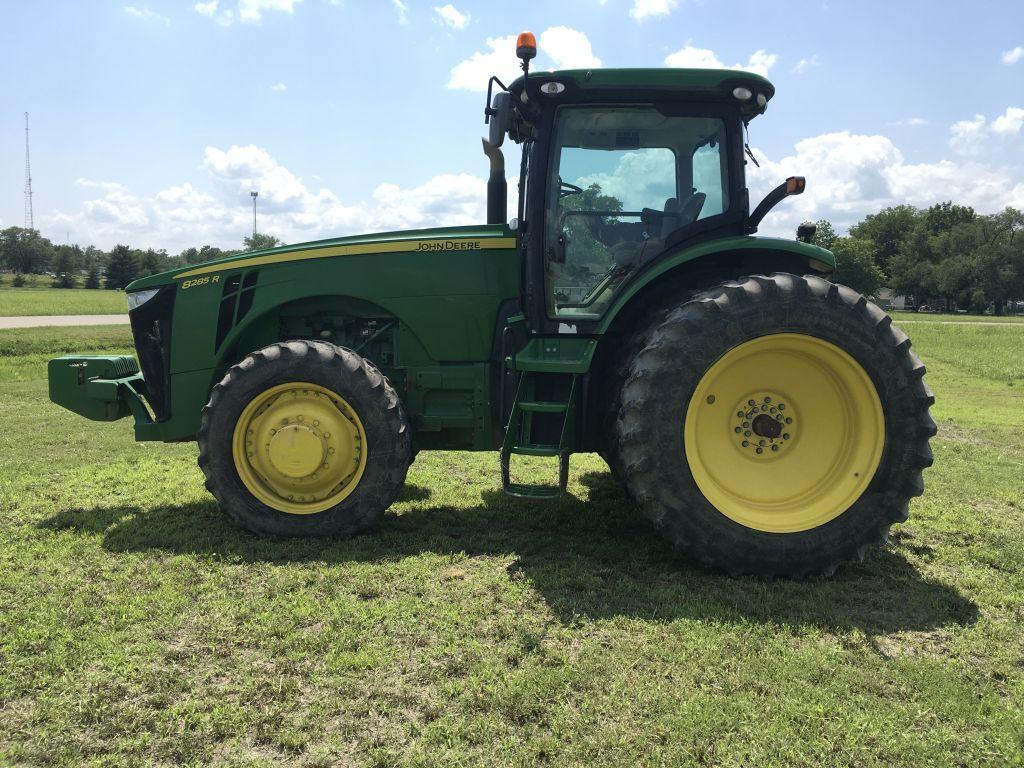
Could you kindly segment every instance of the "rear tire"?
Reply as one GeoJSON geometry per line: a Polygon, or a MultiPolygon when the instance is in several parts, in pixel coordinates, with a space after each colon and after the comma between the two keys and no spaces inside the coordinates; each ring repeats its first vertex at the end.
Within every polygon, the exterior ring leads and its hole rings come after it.
{"type": "Polygon", "coordinates": [[[403,485],[411,458],[410,431],[402,405],[390,383],[372,364],[350,350],[320,341],[287,341],[258,350],[231,368],[215,387],[203,411],[198,436],[200,465],[208,487],[229,519],[254,533],[290,536],[352,536],[373,526],[397,497],[403,485]]]}
{"type": "Polygon", "coordinates": [[[922,470],[933,463],[928,441],[937,429],[927,410],[935,399],[922,378],[926,369],[887,314],[853,290],[818,278],[779,273],[726,282],[671,310],[634,357],[622,395],[614,445],[627,488],[645,514],[682,553],[706,566],[737,574],[796,577],[833,572],[841,562],[860,559],[869,545],[886,541],[890,524],[906,520],[910,499],[923,493],[922,470]],[[747,403],[756,399],[756,407],[779,422],[760,422],[752,435],[747,403]],[[789,428],[770,400],[790,399],[790,411],[798,423],[789,428]]]}

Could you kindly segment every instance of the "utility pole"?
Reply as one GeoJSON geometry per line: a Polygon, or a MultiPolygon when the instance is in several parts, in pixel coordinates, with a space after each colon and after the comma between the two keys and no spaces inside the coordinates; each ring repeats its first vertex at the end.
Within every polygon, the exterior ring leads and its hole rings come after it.
{"type": "Polygon", "coordinates": [[[256,202],[258,195],[258,191],[251,191],[250,193],[253,203],[253,239],[255,239],[257,233],[256,216],[256,202]]]}
{"type": "Polygon", "coordinates": [[[32,189],[30,163],[29,140],[29,114],[25,111],[25,176],[24,199],[24,225],[26,229],[34,230],[34,220],[32,198],[33,193],[32,189]]]}

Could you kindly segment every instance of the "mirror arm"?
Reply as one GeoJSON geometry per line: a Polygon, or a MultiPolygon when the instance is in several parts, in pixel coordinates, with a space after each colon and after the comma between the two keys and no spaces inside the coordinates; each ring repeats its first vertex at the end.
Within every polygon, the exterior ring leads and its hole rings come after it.
{"type": "Polygon", "coordinates": [[[805,177],[789,177],[786,181],[774,188],[759,204],[746,220],[743,226],[748,233],[756,232],[760,223],[770,210],[782,200],[788,196],[802,194],[805,188],[805,177]]]}

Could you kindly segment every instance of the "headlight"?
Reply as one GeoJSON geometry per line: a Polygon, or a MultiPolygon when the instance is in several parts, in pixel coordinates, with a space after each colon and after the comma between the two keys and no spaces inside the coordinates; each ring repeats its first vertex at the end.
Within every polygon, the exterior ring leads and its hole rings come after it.
{"type": "Polygon", "coordinates": [[[127,294],[128,310],[131,312],[154,297],[159,292],[159,288],[141,291],[131,292],[127,294]]]}

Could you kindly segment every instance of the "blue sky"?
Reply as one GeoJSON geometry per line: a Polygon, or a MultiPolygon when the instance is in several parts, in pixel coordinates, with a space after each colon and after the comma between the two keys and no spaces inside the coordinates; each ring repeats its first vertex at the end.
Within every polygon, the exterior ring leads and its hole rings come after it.
{"type": "Polygon", "coordinates": [[[778,89],[766,115],[752,123],[751,138],[763,166],[750,180],[753,198],[793,172],[808,176],[808,192],[768,221],[768,231],[789,231],[801,218],[829,217],[842,227],[883,205],[907,201],[921,206],[952,197],[989,212],[1010,204],[1024,208],[1024,5],[1018,0],[999,2],[840,2],[668,0],[574,0],[498,3],[469,0],[280,0],[0,2],[0,94],[0,227],[23,223],[23,111],[31,112],[36,224],[54,241],[165,247],[172,252],[193,244],[236,245],[251,225],[248,189],[260,189],[261,228],[293,242],[336,234],[482,220],[486,165],[481,149],[483,90],[489,73],[512,75],[516,66],[510,35],[529,28],[540,38],[539,66],[743,66],[766,72],[778,89]]]}

